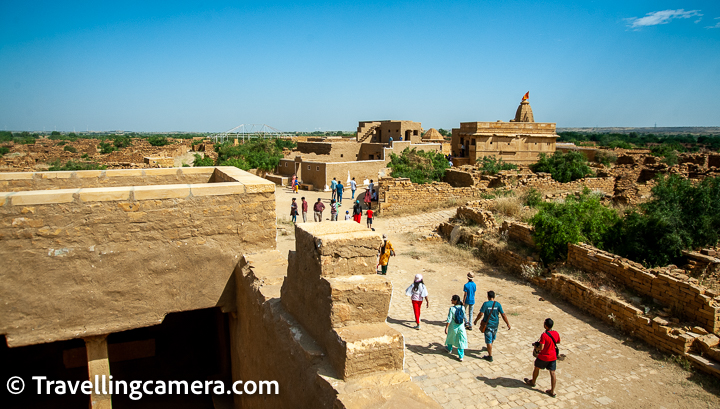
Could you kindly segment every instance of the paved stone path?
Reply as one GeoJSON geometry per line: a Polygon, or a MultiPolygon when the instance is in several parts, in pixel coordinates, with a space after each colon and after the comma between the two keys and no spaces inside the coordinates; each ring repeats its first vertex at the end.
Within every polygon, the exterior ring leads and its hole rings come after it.
{"type": "MultiPolygon", "coordinates": [[[[394,288],[388,319],[388,324],[405,334],[405,369],[424,390],[446,408],[534,408],[538,407],[577,408],[599,407],[608,408],[720,408],[720,398],[688,380],[693,375],[662,359],[654,359],[647,344],[632,340],[610,326],[541,290],[537,290],[498,268],[486,266],[475,258],[448,251],[447,244],[411,240],[413,236],[429,234],[441,222],[445,221],[455,213],[454,209],[396,217],[379,217],[374,225],[378,233],[389,233],[398,255],[391,259],[389,272],[394,288]],[[444,325],[452,294],[462,295],[466,272],[475,271],[478,288],[478,308],[487,290],[494,289],[513,327],[509,331],[501,324],[493,354],[495,358],[493,364],[479,358],[485,354],[483,337],[476,329],[468,333],[469,345],[464,362],[458,362],[456,351],[450,356],[444,349],[444,325]],[[568,357],[558,364],[557,398],[551,398],[542,392],[549,388],[549,374],[541,371],[537,388],[528,388],[521,379],[532,376],[533,360],[531,344],[541,335],[543,319],[552,317],[561,336],[560,351],[568,357]],[[411,302],[404,292],[416,273],[423,273],[430,293],[430,309],[422,308],[422,330],[415,330],[411,302]]],[[[292,195],[278,188],[278,216],[285,219],[292,195]]],[[[278,247],[282,252],[294,247],[293,236],[280,236],[278,247]]],[[[305,194],[311,198],[329,198],[328,192],[305,194]]]]}

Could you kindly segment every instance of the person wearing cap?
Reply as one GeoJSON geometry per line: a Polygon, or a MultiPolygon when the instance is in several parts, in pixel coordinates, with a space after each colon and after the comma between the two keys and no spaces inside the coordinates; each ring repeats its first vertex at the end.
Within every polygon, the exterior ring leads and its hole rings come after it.
{"type": "Polygon", "coordinates": [[[383,243],[379,249],[379,264],[381,267],[381,275],[386,275],[387,273],[388,264],[390,256],[395,256],[395,253],[392,244],[388,241],[386,233],[382,235],[383,243]]]}
{"type": "Polygon", "coordinates": [[[416,324],[415,329],[420,330],[420,312],[423,300],[423,298],[426,302],[426,308],[429,308],[429,302],[428,293],[423,281],[423,276],[420,274],[415,274],[414,283],[409,286],[406,290],[406,295],[411,297],[416,324]]]}
{"type": "Polygon", "coordinates": [[[291,217],[291,221],[294,223],[296,223],[296,219],[298,214],[298,206],[295,198],[292,198],[291,207],[291,211],[290,213],[291,217]]]}
{"type": "Polygon", "coordinates": [[[473,282],[474,274],[473,272],[468,272],[467,275],[468,282],[464,286],[463,290],[464,294],[463,299],[463,303],[465,307],[466,312],[465,317],[465,328],[468,330],[472,330],[472,319],[474,311],[476,284],[473,282]]]}
{"type": "Polygon", "coordinates": [[[322,203],[321,198],[318,198],[316,203],[314,205],[314,221],[317,222],[322,222],[322,213],[325,208],[324,204],[322,203]]]}

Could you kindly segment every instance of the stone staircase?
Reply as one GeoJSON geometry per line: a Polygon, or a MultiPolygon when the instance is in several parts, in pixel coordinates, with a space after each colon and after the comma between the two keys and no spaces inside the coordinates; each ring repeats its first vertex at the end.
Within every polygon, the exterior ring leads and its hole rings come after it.
{"type": "Polygon", "coordinates": [[[360,127],[358,125],[357,132],[357,142],[361,143],[365,142],[370,139],[374,132],[381,124],[380,122],[362,122],[360,127]]]}

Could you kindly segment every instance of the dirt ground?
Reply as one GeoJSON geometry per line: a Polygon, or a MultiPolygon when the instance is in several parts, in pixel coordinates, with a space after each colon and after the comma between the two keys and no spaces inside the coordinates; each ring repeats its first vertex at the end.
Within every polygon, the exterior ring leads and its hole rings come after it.
{"type": "MultiPolygon", "coordinates": [[[[617,408],[720,408],[720,380],[685,370],[667,355],[656,351],[644,342],[636,340],[543,290],[534,288],[501,268],[486,265],[468,252],[443,243],[418,241],[417,237],[427,233],[455,212],[451,209],[424,214],[396,217],[377,217],[374,226],[378,232],[388,234],[398,255],[390,260],[388,276],[392,281],[394,290],[387,322],[404,334],[406,347],[405,370],[426,392],[446,408],[473,408],[477,407],[522,408],[547,407],[570,408],[602,407],[617,408]],[[494,290],[511,323],[511,331],[501,322],[493,353],[495,360],[491,363],[479,358],[485,354],[483,336],[477,329],[468,332],[469,345],[464,362],[459,362],[456,351],[451,356],[444,351],[444,327],[452,294],[461,295],[469,270],[476,274],[478,309],[488,290],[494,290]],[[522,380],[531,375],[533,367],[532,344],[543,332],[543,320],[549,317],[555,321],[555,329],[561,334],[560,352],[567,357],[558,363],[556,399],[543,393],[549,386],[549,375],[542,371],[536,388],[527,387],[522,380]],[[420,330],[415,330],[411,302],[404,292],[416,273],[422,273],[429,292],[430,309],[423,305],[420,330]]],[[[282,220],[289,220],[290,198],[305,195],[311,205],[319,197],[329,200],[330,192],[302,192],[296,196],[283,187],[276,191],[279,225],[278,248],[282,253],[294,248],[292,225],[282,220]]],[[[350,199],[341,211],[351,209],[350,199]]],[[[325,210],[324,219],[329,219],[329,211],[325,210]]]]}

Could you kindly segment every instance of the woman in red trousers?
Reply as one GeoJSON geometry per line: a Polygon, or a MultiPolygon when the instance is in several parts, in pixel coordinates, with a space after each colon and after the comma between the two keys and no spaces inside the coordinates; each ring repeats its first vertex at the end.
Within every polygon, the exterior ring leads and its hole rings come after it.
{"type": "Polygon", "coordinates": [[[429,308],[429,300],[428,293],[426,287],[423,282],[423,277],[420,273],[415,275],[414,283],[409,286],[406,290],[406,295],[411,297],[416,323],[415,329],[420,329],[420,310],[422,305],[423,299],[426,301],[426,308],[429,308]]]}

